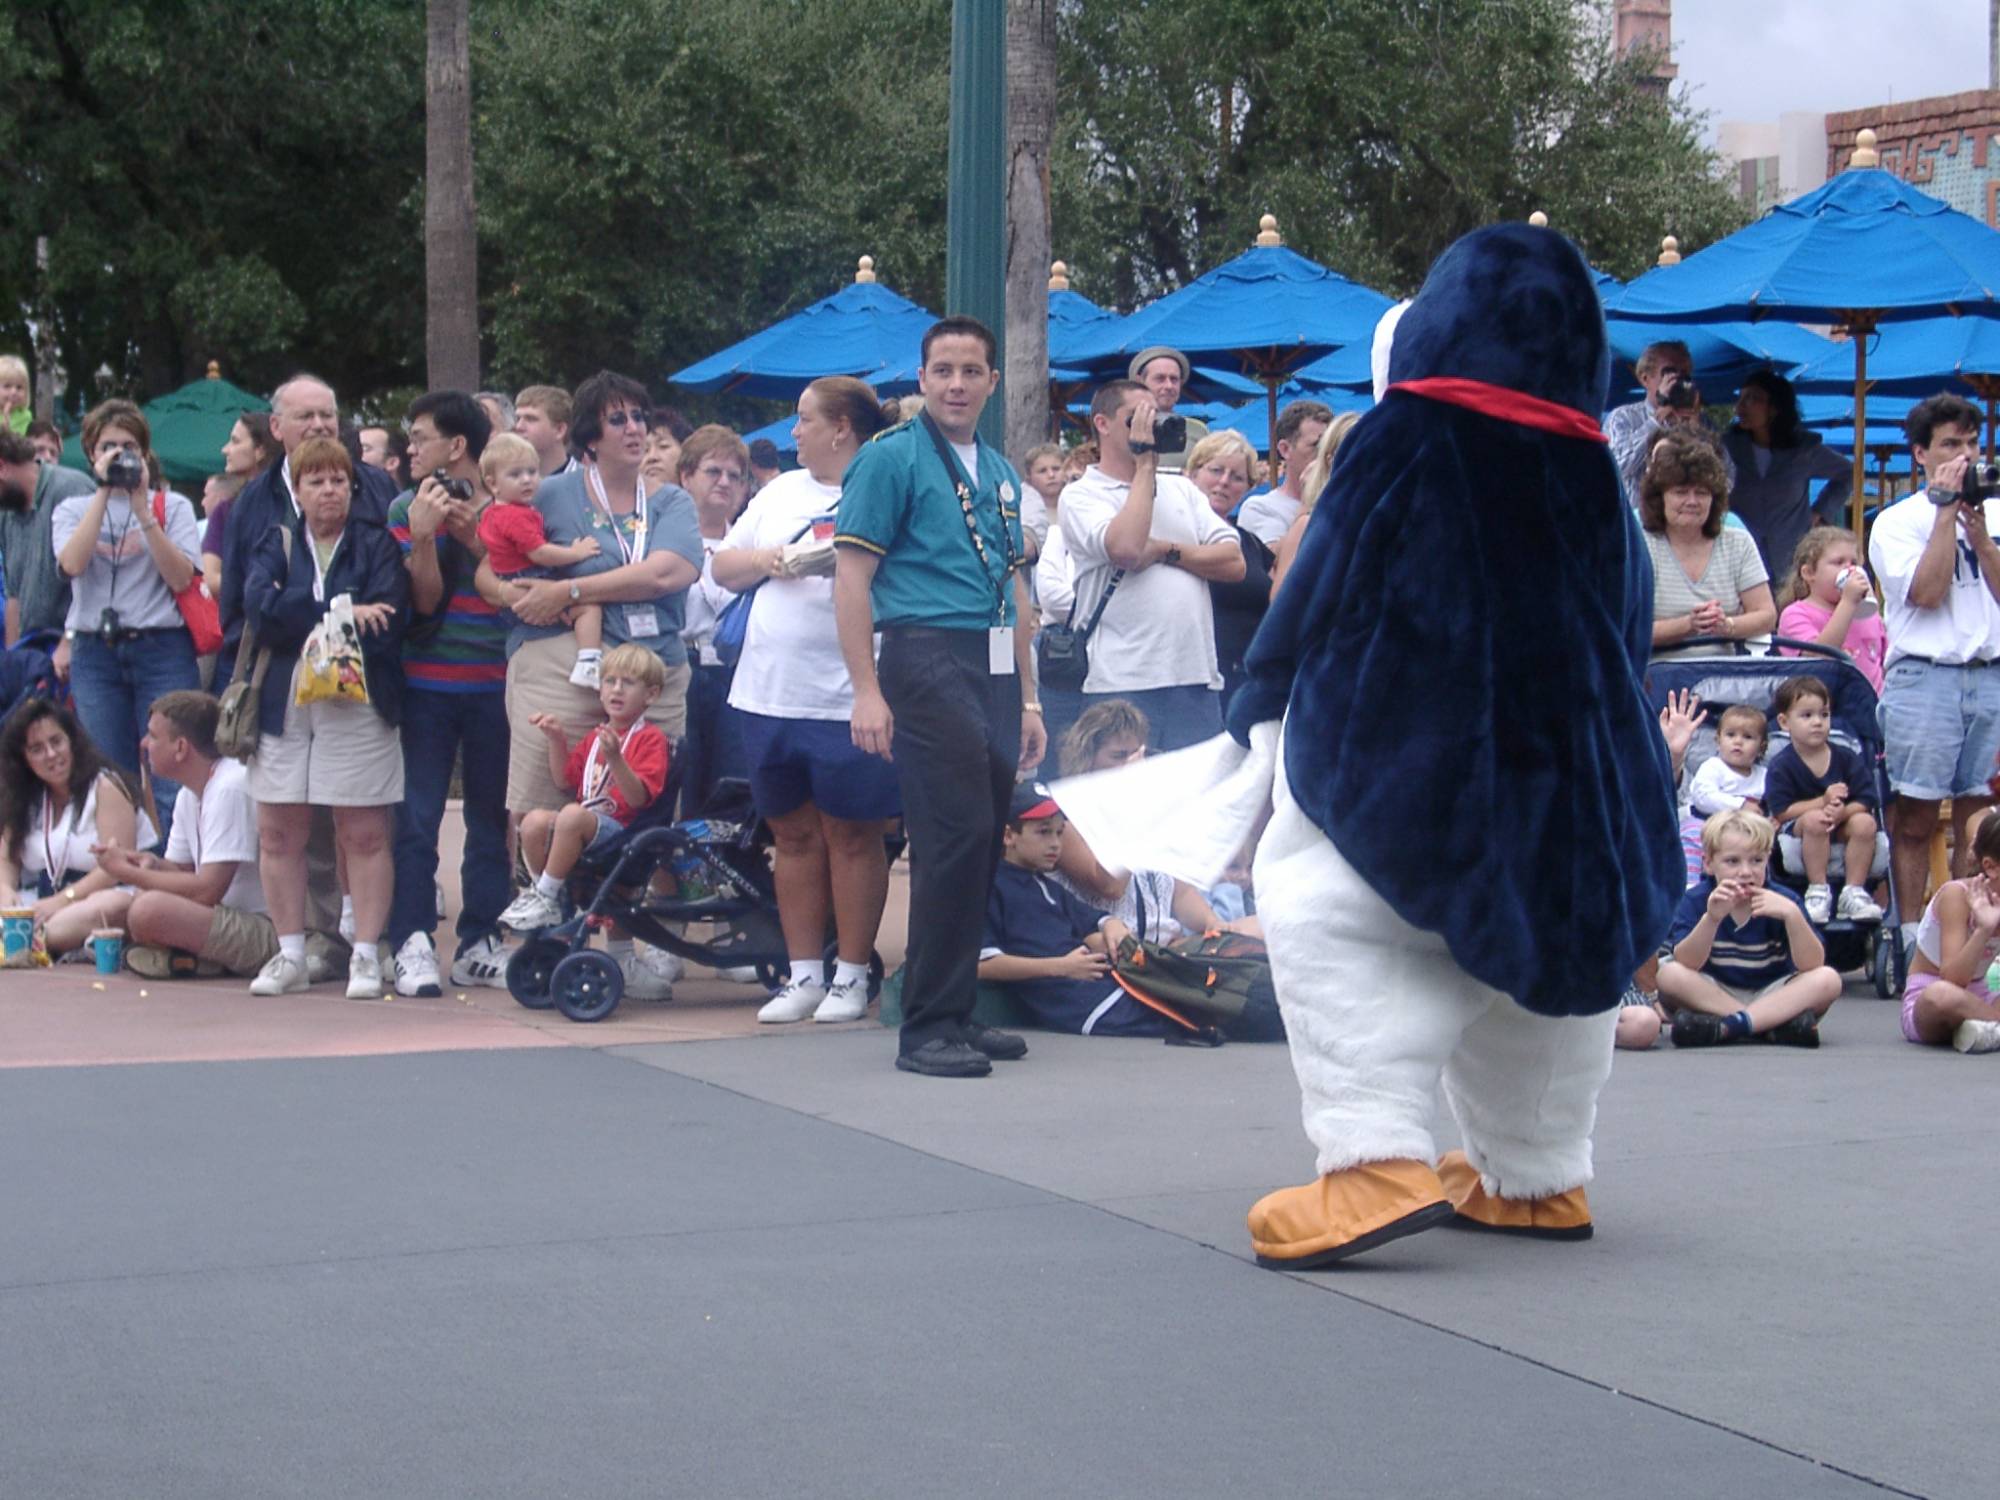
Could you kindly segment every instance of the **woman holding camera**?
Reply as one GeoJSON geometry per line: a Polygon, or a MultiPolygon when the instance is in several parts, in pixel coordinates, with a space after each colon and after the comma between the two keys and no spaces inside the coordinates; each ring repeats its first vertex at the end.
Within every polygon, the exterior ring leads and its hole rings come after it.
{"type": "Polygon", "coordinates": [[[379,1000],[383,981],[378,949],[393,894],[391,811],[404,797],[404,759],[399,731],[404,685],[401,650],[410,615],[410,588],[399,545],[381,524],[350,518],[354,469],[346,449],[332,438],[306,440],[290,457],[291,478],[303,522],[295,534],[276,524],[251,543],[244,590],[244,610],[270,660],[259,699],[259,741],[247,783],[259,811],[260,874],[281,950],[251,983],[252,994],[279,995],[307,988],[305,952],[306,848],[315,806],[330,807],[354,908],[355,929],[347,996],[379,1000]],[[300,705],[296,699],[302,649],[336,598],[351,599],[367,701],[341,696],[300,705]]]}
{"type": "MultiPolygon", "coordinates": [[[[65,630],[71,642],[71,683],[77,708],[90,737],[114,763],[136,776],[140,771],[139,747],[153,700],[169,691],[200,686],[194,645],[175,598],[201,576],[200,540],[192,502],[178,493],[147,486],[151,434],[146,419],[132,403],[112,399],[87,415],[82,434],[84,452],[99,482],[93,494],[64,499],[53,514],[52,539],[58,565],[73,584],[65,630]]],[[[170,817],[177,786],[161,781],[154,789],[162,820],[170,817]]]]}

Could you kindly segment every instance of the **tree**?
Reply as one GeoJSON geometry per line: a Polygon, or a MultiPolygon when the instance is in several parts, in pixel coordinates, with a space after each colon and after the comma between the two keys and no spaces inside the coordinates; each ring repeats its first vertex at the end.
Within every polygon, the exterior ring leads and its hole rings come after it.
{"type": "Polygon", "coordinates": [[[469,0],[428,0],[426,83],[426,153],[425,204],[427,381],[431,389],[452,388],[470,391],[480,386],[479,299],[470,88],[469,0]]]}
{"type": "Polygon", "coordinates": [[[1055,118],[1055,7],[1051,0],[1009,0],[1007,19],[1007,118],[1008,122],[1006,284],[1005,446],[1017,458],[1048,437],[1049,421],[1046,281],[1052,256],[1049,161],[1055,118]]]}

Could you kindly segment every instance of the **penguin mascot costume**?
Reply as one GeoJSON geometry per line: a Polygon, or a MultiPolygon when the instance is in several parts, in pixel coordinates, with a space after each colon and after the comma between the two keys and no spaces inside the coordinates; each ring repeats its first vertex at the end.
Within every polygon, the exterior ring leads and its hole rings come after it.
{"type": "Polygon", "coordinates": [[[1127,865],[1198,873],[1186,833],[1130,842],[1182,758],[1180,805],[1272,808],[1254,860],[1255,888],[1317,1168],[1315,1181],[1265,1196],[1248,1215],[1259,1264],[1286,1269],[1318,1268],[1442,1222],[1552,1238],[1587,1238],[1596,1098],[1610,1073],[1617,1006],[1631,975],[1659,943],[1683,884],[1667,751],[1640,682],[1651,647],[1652,570],[1599,425],[1610,365],[1600,303],[1581,254],[1548,228],[1504,224],[1470,233],[1445,252],[1393,330],[1386,393],[1343,444],[1293,565],[1253,645],[1225,738],[1115,774],[1156,778],[1121,820],[1099,777],[1058,784],[1056,795],[1095,850],[1100,836],[1127,865]],[[1439,1160],[1430,1125],[1440,1082],[1466,1146],[1439,1160]]]}

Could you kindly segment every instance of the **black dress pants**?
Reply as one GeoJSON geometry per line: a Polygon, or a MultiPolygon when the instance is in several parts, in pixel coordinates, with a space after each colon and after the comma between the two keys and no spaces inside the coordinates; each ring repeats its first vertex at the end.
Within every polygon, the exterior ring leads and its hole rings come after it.
{"type": "Polygon", "coordinates": [[[998,861],[1020,750],[1021,700],[1018,676],[990,674],[987,632],[893,625],[883,632],[877,677],[894,718],[892,751],[900,785],[911,870],[911,897],[900,1046],[905,1054],[936,1038],[956,1039],[974,1007],[977,967],[992,877],[998,861]]]}

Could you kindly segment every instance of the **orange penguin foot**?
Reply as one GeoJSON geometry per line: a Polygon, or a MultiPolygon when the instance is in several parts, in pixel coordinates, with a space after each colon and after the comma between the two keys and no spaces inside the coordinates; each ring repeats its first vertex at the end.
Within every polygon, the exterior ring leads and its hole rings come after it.
{"type": "Polygon", "coordinates": [[[1519,1200],[1497,1197],[1486,1192],[1480,1176],[1463,1151],[1451,1151],[1439,1163],[1438,1174],[1454,1209],[1453,1227],[1559,1240],[1584,1240],[1594,1233],[1585,1190],[1581,1187],[1540,1198],[1519,1200]]]}
{"type": "Polygon", "coordinates": [[[1418,1160],[1393,1160],[1364,1164],[1324,1176],[1311,1183],[1268,1194],[1250,1209],[1248,1223],[1258,1265],[1273,1269],[1298,1270],[1319,1268],[1446,1221],[1452,1211],[1436,1171],[1418,1160]]]}

